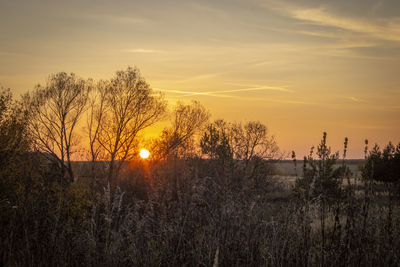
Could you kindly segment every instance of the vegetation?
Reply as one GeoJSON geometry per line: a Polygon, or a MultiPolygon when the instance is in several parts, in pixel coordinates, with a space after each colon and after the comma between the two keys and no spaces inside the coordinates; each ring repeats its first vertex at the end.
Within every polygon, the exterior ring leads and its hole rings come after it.
{"type": "MultiPolygon", "coordinates": [[[[170,114],[171,126],[165,128],[160,137],[153,141],[152,157],[146,161],[137,157],[141,131],[166,116],[167,106],[161,95],[155,94],[136,68],[118,72],[110,81],[95,82],[78,78],[73,74],[60,73],[50,76],[46,86],[39,86],[20,101],[13,100],[10,90],[0,88],[0,264],[6,266],[223,266],[397,266],[400,260],[400,144],[395,146],[390,143],[382,150],[376,145],[370,152],[366,141],[365,157],[360,176],[350,171],[345,157],[349,140],[345,139],[343,154],[333,153],[327,144],[327,136],[325,132],[315,154],[313,148],[308,156],[304,158],[302,172],[296,175],[294,184],[288,184],[289,177],[277,176],[274,163],[282,157],[274,138],[261,122],[232,123],[221,120],[209,122],[210,113],[196,101],[189,104],[178,103],[170,114]],[[88,160],[82,163],[73,160],[82,160],[82,153],[88,160]]],[[[292,155],[296,174],[298,163],[294,151],[292,155]]]]}

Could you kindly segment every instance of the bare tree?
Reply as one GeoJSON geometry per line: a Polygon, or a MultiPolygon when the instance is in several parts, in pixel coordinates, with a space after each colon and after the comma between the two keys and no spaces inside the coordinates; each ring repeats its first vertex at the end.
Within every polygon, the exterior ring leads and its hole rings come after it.
{"type": "Polygon", "coordinates": [[[190,104],[186,105],[180,102],[178,102],[173,112],[173,118],[171,127],[165,128],[159,141],[155,143],[155,150],[158,150],[158,155],[163,158],[171,158],[173,164],[172,183],[172,196],[174,200],[178,200],[178,174],[177,165],[178,157],[186,155],[190,149],[196,133],[201,130],[208,120],[210,115],[202,105],[198,101],[194,101],[190,104]]]}
{"type": "Polygon", "coordinates": [[[279,149],[273,136],[269,135],[267,128],[265,125],[257,121],[253,121],[247,122],[243,127],[243,123],[228,123],[222,120],[216,120],[216,121],[208,125],[206,130],[203,134],[201,141],[201,146],[204,154],[208,154],[212,158],[227,158],[231,157],[239,160],[243,160],[246,164],[257,157],[264,159],[272,159],[278,154],[279,149]]]}
{"type": "Polygon", "coordinates": [[[33,93],[26,98],[29,102],[29,109],[31,117],[29,125],[34,141],[35,148],[45,153],[60,166],[62,177],[70,181],[74,181],[74,176],[71,163],[71,157],[74,151],[73,148],[76,144],[76,128],[79,120],[85,108],[87,102],[89,89],[88,84],[85,80],[76,77],[74,73],[68,74],[63,72],[49,76],[46,86],[38,85],[33,93]]]}
{"type": "Polygon", "coordinates": [[[90,91],[89,98],[89,106],[87,114],[87,132],[89,140],[89,146],[91,165],[91,169],[92,189],[96,180],[96,164],[101,156],[102,152],[103,152],[102,147],[99,142],[99,136],[101,128],[102,121],[105,113],[107,112],[105,103],[106,89],[108,85],[109,87],[109,82],[105,81],[101,81],[97,83],[95,89],[90,91]]]}
{"type": "Polygon", "coordinates": [[[235,154],[236,159],[244,160],[246,164],[250,161],[257,157],[264,159],[270,159],[274,158],[279,150],[275,140],[274,136],[269,135],[267,128],[265,125],[258,121],[249,121],[244,126],[240,123],[236,123],[232,125],[233,143],[232,143],[235,154]]]}
{"type": "Polygon", "coordinates": [[[235,123],[232,127],[232,145],[234,153],[234,157],[244,163],[244,169],[245,177],[249,179],[254,179],[261,167],[266,168],[266,160],[270,160],[276,158],[278,155],[279,149],[275,140],[274,136],[270,135],[265,125],[258,121],[249,121],[244,126],[240,123],[235,123]]]}
{"type": "Polygon", "coordinates": [[[12,96],[10,90],[0,86],[0,170],[4,167],[8,168],[10,163],[14,160],[15,156],[21,152],[29,150],[30,139],[26,130],[27,114],[25,109],[20,101],[15,101],[12,96]]]}
{"type": "MultiPolygon", "coordinates": [[[[200,144],[201,145],[203,154],[207,154],[211,158],[220,160],[223,166],[227,163],[231,164],[235,162],[235,167],[244,171],[246,178],[253,178],[260,167],[265,164],[267,160],[277,158],[279,149],[273,136],[269,134],[266,126],[258,121],[250,121],[243,125],[242,123],[228,123],[222,120],[218,120],[213,123],[208,125],[206,130],[203,134],[200,144]]],[[[231,165],[229,168],[232,169],[231,165]]]]}
{"type": "Polygon", "coordinates": [[[192,103],[186,105],[180,102],[178,102],[173,112],[173,117],[172,126],[164,129],[160,140],[156,143],[156,147],[159,151],[159,154],[163,157],[171,155],[178,156],[178,154],[183,154],[187,152],[192,144],[193,139],[196,133],[202,129],[202,128],[207,122],[210,116],[209,112],[197,101],[193,101],[192,103]]]}
{"type": "Polygon", "coordinates": [[[111,182],[112,178],[119,172],[123,162],[130,159],[137,151],[134,150],[137,134],[142,130],[150,126],[160,119],[160,118],[165,111],[166,105],[164,101],[162,101],[161,96],[156,95],[141,75],[137,68],[128,67],[126,71],[118,71],[108,84],[105,87],[105,98],[104,102],[107,112],[104,112],[101,120],[98,139],[99,143],[108,155],[109,159],[109,164],[108,181],[111,182]]]}

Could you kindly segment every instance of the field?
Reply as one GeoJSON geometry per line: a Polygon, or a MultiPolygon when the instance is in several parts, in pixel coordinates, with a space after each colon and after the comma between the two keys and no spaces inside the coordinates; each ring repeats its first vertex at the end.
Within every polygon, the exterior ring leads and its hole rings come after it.
{"type": "MultiPolygon", "coordinates": [[[[245,122],[209,121],[210,113],[196,101],[189,104],[178,103],[173,110],[171,125],[165,128],[157,139],[146,142],[152,156],[147,159],[138,157],[141,140],[138,133],[161,118],[166,108],[165,102],[153,93],[141,79],[136,69],[129,68],[116,74],[111,81],[97,84],[94,91],[86,91],[85,83],[71,74],[60,73],[50,77],[49,86],[40,88],[20,102],[13,101],[9,91],[4,90],[0,96],[0,113],[0,167],[0,265],[5,266],[398,266],[400,257],[400,147],[390,143],[382,149],[365,147],[366,160],[343,160],[329,150],[324,134],[314,154],[301,161],[277,160],[281,154],[277,143],[264,124],[258,121],[245,122]],[[79,139],[74,126],[86,120],[88,126],[80,134],[87,134],[86,139],[79,139]],[[89,161],[74,161],[74,156],[80,153],[89,161]]],[[[346,154],[347,142],[346,138],[343,155],[346,154]]]]}

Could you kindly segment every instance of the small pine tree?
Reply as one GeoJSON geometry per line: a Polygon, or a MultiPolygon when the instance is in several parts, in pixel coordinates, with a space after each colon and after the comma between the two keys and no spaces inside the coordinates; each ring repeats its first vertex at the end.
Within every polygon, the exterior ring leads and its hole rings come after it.
{"type": "Polygon", "coordinates": [[[341,193],[341,179],[345,170],[344,166],[339,167],[335,167],[339,158],[339,152],[333,153],[331,152],[331,148],[327,146],[326,140],[327,134],[324,132],[321,142],[317,148],[317,153],[316,151],[317,158],[314,157],[314,147],[311,148],[310,153],[307,157],[304,157],[303,176],[297,178],[295,186],[295,194],[301,199],[308,201],[314,198],[319,198],[324,201],[330,203],[339,197],[341,193]]]}

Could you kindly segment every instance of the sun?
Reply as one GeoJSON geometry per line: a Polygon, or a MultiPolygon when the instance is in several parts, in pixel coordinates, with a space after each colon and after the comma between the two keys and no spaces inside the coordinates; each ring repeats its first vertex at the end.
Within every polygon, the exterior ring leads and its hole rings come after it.
{"type": "Polygon", "coordinates": [[[146,159],[150,156],[150,152],[149,151],[145,149],[141,149],[139,154],[141,158],[146,159]]]}

